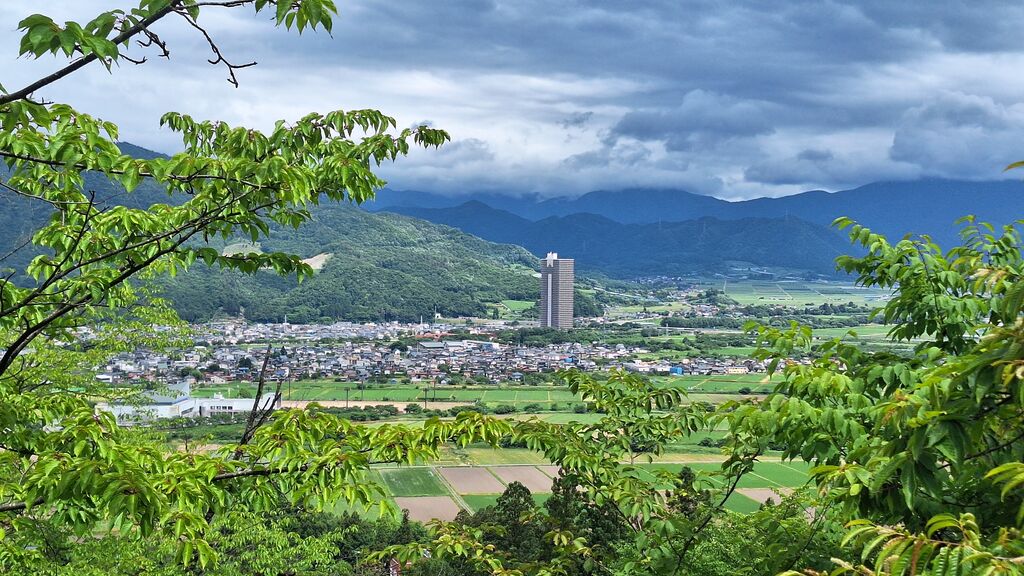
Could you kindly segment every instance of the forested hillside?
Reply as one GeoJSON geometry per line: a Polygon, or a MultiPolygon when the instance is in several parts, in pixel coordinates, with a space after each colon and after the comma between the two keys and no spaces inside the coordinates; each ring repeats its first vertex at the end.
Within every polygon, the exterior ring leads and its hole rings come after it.
{"type": "MultiPolygon", "coordinates": [[[[244,308],[248,319],[279,322],[287,313],[289,321],[306,322],[324,319],[367,320],[415,320],[438,313],[455,316],[486,314],[486,304],[506,299],[535,300],[538,292],[537,280],[532,276],[537,261],[525,250],[517,246],[497,245],[450,228],[391,214],[371,214],[350,205],[330,204],[314,207],[315,218],[299,231],[274,227],[270,238],[259,246],[263,252],[288,251],[310,258],[320,255],[323,266],[314,277],[302,283],[266,271],[250,276],[241,273],[209,268],[199,262],[186,273],[159,280],[159,286],[185,320],[205,320],[221,314],[236,314],[244,308]]],[[[29,242],[31,232],[50,216],[43,204],[0,190],[0,267],[21,270],[38,252],[29,242]]],[[[146,180],[130,194],[108,179],[85,172],[85,189],[93,195],[98,206],[147,207],[155,203],[179,204],[185,198],[168,196],[161,188],[146,180]]],[[[157,153],[122,142],[122,151],[138,158],[160,157],[157,153]]],[[[219,250],[230,246],[233,242],[209,240],[219,250]]]]}
{"type": "Polygon", "coordinates": [[[490,243],[457,230],[393,214],[371,214],[345,204],[318,207],[314,219],[298,231],[274,228],[268,241],[261,242],[261,251],[287,251],[326,261],[314,277],[301,283],[263,271],[253,276],[195,266],[187,273],[163,282],[164,291],[184,319],[203,320],[219,314],[237,314],[244,307],[246,318],[260,321],[280,321],[309,322],[327,318],[353,320],[414,320],[432,317],[434,311],[450,316],[485,315],[486,303],[507,299],[534,300],[539,287],[533,273],[537,262],[523,247],[490,243]]]}

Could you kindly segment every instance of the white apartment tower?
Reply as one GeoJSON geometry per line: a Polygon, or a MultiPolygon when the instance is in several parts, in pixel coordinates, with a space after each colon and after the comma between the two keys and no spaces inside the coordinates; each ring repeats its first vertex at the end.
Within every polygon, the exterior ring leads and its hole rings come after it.
{"type": "Polygon", "coordinates": [[[574,278],[574,259],[559,258],[557,253],[549,253],[541,262],[540,277],[541,287],[540,310],[540,323],[542,327],[550,327],[564,329],[573,328],[574,278]]]}

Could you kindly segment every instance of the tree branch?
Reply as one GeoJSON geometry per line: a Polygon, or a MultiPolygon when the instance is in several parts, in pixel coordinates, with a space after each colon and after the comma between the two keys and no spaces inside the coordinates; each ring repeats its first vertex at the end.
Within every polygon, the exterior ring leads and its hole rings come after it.
{"type": "MultiPolygon", "coordinates": [[[[96,54],[92,53],[75,61],[61,69],[20,89],[5,95],[0,95],[0,106],[16,101],[28,98],[35,91],[56,82],[99,59],[96,54]]],[[[122,32],[111,40],[115,45],[125,42],[143,31],[151,25],[169,14],[182,4],[185,0],[171,0],[166,6],[151,14],[133,26],[122,32]]]]}
{"type": "Polygon", "coordinates": [[[240,458],[243,452],[243,446],[247,444],[251,439],[256,430],[265,420],[266,414],[260,414],[265,410],[269,412],[269,408],[261,409],[260,404],[264,389],[266,373],[272,350],[272,343],[268,345],[262,365],[259,377],[253,405],[248,416],[245,428],[233,456],[236,459],[240,458]]]}
{"type": "Polygon", "coordinates": [[[183,17],[189,25],[196,29],[203,35],[216,58],[207,60],[210,64],[215,65],[223,63],[227,68],[229,73],[228,82],[232,84],[235,88],[239,88],[239,83],[235,74],[235,70],[254,66],[258,63],[255,61],[240,65],[232,63],[225,58],[219,47],[207,31],[201,26],[188,13],[181,11],[176,12],[183,17]]]}
{"type": "MultiPolygon", "coordinates": [[[[257,189],[265,189],[267,186],[244,180],[221,175],[196,173],[188,176],[181,176],[169,174],[163,177],[167,180],[188,184],[200,180],[215,180],[233,184],[243,185],[257,189]]],[[[65,163],[53,160],[18,154],[0,150],[0,157],[56,167],[66,167],[65,163]]],[[[103,175],[124,175],[124,170],[100,170],[103,175]]],[[[73,164],[73,168],[80,171],[94,170],[96,168],[81,164],[73,164]]],[[[138,172],[141,178],[156,178],[153,174],[145,172],[138,172]]],[[[46,201],[44,198],[38,199],[46,201]]]]}

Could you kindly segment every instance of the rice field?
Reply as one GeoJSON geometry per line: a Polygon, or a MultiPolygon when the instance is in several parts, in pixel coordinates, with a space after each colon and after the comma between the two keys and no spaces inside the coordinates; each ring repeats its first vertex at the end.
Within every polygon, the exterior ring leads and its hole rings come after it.
{"type": "Polygon", "coordinates": [[[487,467],[443,467],[438,470],[448,485],[452,487],[457,494],[493,494],[502,492],[505,488],[505,484],[487,467]]]}
{"type": "Polygon", "coordinates": [[[779,378],[770,379],[768,375],[763,373],[754,373],[752,374],[722,375],[700,375],[662,376],[652,377],[652,381],[661,386],[679,388],[691,394],[733,394],[744,388],[748,388],[755,393],[769,392],[779,378]]]}
{"type": "MultiPolygon", "coordinates": [[[[468,388],[439,386],[427,388],[407,385],[379,385],[374,388],[358,389],[356,383],[317,380],[290,382],[283,385],[283,399],[287,401],[336,401],[416,403],[422,402],[426,393],[427,401],[472,403],[480,400],[488,404],[510,404],[519,406],[532,403],[546,404],[575,402],[579,400],[565,387],[534,387],[492,388],[472,387],[468,388]]],[[[195,387],[192,392],[195,397],[211,397],[217,393],[236,398],[240,394],[255,394],[256,386],[250,383],[232,383],[228,384],[195,387]]]]}
{"type": "MultiPolygon", "coordinates": [[[[763,461],[756,464],[753,471],[743,476],[737,485],[738,488],[759,488],[776,489],[801,487],[808,479],[808,473],[810,466],[801,462],[775,462],[763,461]]],[[[669,472],[673,474],[678,473],[684,466],[690,468],[696,472],[704,474],[703,479],[711,485],[720,486],[722,482],[716,475],[721,469],[720,463],[704,462],[695,463],[643,463],[636,465],[640,468],[651,472],[662,471],[669,472]]]]}
{"type": "MultiPolygon", "coordinates": [[[[580,403],[580,399],[564,387],[535,387],[519,386],[510,388],[453,388],[438,387],[427,390],[428,408],[431,402],[446,403],[473,403],[480,401],[492,407],[501,404],[513,405],[521,410],[528,404],[538,404],[547,409],[552,404],[560,404],[564,409],[580,403]]],[[[350,388],[343,384],[333,385],[298,381],[285,386],[282,397],[286,401],[305,401],[391,403],[400,405],[423,402],[424,392],[422,388],[397,385],[361,390],[350,388]]],[[[763,375],[655,377],[656,381],[684,388],[689,392],[689,400],[718,403],[731,399],[729,394],[733,394],[742,387],[767,388],[763,375]]],[[[192,394],[196,397],[210,397],[218,393],[228,397],[238,397],[239,393],[251,395],[255,393],[255,385],[234,383],[225,385],[213,385],[194,388],[192,394]]]]}
{"type": "MultiPolygon", "coordinates": [[[[558,468],[549,465],[509,464],[499,465],[441,466],[427,466],[379,469],[381,477],[399,507],[409,509],[412,519],[427,520],[435,518],[451,519],[461,507],[473,511],[495,505],[500,494],[511,482],[519,482],[529,488],[539,506],[550,496],[552,482],[558,468]]],[[[754,470],[743,477],[726,503],[726,508],[743,513],[755,511],[764,501],[771,499],[778,501],[781,495],[788,494],[808,481],[808,465],[802,463],[766,461],[756,464],[754,470]]],[[[651,473],[645,478],[655,481],[657,472],[677,474],[685,465],[699,473],[701,480],[711,486],[722,486],[723,481],[717,474],[722,466],[718,462],[662,462],[637,464],[638,469],[651,473]]]]}
{"type": "Polygon", "coordinates": [[[390,494],[397,497],[436,496],[444,496],[449,494],[448,490],[432,467],[410,467],[406,468],[382,469],[378,472],[390,494]]]}
{"type": "MultiPolygon", "coordinates": [[[[463,500],[467,503],[471,510],[475,512],[489,506],[495,506],[499,497],[498,493],[490,495],[469,495],[463,496],[463,500]]],[[[550,494],[533,494],[533,499],[538,507],[543,506],[546,501],[550,498],[550,494]]]]}

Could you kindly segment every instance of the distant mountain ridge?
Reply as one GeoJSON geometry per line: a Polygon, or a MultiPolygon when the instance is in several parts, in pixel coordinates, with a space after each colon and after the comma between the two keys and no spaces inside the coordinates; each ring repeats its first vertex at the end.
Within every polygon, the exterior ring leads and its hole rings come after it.
{"type": "Polygon", "coordinates": [[[663,222],[659,224],[623,224],[597,214],[582,213],[551,217],[532,221],[504,210],[495,209],[480,201],[470,201],[455,207],[441,208],[412,208],[394,207],[389,211],[454,227],[493,242],[517,244],[537,255],[552,251],[575,258],[579,269],[597,271],[618,277],[655,276],[678,276],[725,269],[726,265],[799,269],[825,274],[834,273],[834,258],[851,250],[847,242],[833,230],[795,218],[745,218],[729,221],[706,217],[680,222],[663,222]]]}
{"type": "MultiPolygon", "coordinates": [[[[315,220],[299,232],[277,231],[265,248],[291,250],[309,257],[332,252],[316,282],[295,286],[264,278],[255,285],[250,278],[217,283],[205,272],[187,275],[205,290],[191,293],[177,284],[178,302],[205,302],[185,315],[198,319],[219,310],[233,311],[247,301],[253,316],[280,317],[282,310],[301,305],[296,294],[318,304],[302,309],[307,317],[356,317],[361,319],[418,314],[453,295],[448,314],[479,313],[483,303],[505,298],[526,298],[535,289],[525,273],[532,258],[554,251],[576,258],[578,269],[623,277],[694,274],[748,267],[769,267],[833,274],[835,256],[855,251],[839,233],[827,227],[837,216],[846,215],[895,239],[907,233],[929,233],[947,247],[957,239],[954,220],[970,212],[999,225],[1024,215],[1024,184],[1015,181],[979,182],[924,180],[915,182],[880,182],[841,192],[812,191],[781,198],[729,202],[676,189],[598,190],[576,198],[544,198],[487,193],[454,196],[384,189],[360,211],[350,206],[314,208],[315,220]],[[423,220],[452,227],[488,242],[446,228],[432,227],[423,220]],[[341,290],[346,295],[334,303],[325,295],[341,290]],[[524,246],[531,254],[514,246],[495,247],[490,242],[524,246]],[[415,219],[369,212],[389,211],[415,219]],[[410,290],[388,291],[396,283],[410,290]],[[458,270],[476,270],[462,278],[458,270]],[[366,281],[350,282],[352,275],[366,281]]],[[[17,247],[48,214],[20,197],[0,194],[0,247],[17,247]]],[[[87,184],[102,200],[136,206],[175,200],[148,181],[132,194],[94,175],[87,175],[87,184]]],[[[4,265],[21,268],[33,253],[23,249],[5,259],[4,265]]],[[[124,142],[122,150],[138,157],[160,156],[156,153],[124,142]]]]}
{"type": "Polygon", "coordinates": [[[548,217],[587,213],[599,215],[622,224],[645,224],[686,221],[707,217],[728,220],[755,218],[795,217],[817,225],[828,226],[838,216],[848,216],[871,228],[895,238],[908,234],[929,234],[942,244],[948,246],[957,240],[956,219],[972,213],[982,220],[1001,225],[1024,216],[1024,183],[1017,181],[997,181],[977,182],[931,179],[905,182],[878,182],[852,189],[832,193],[818,190],[777,198],[767,198],[730,202],[677,189],[633,189],[591,192],[578,197],[541,200],[534,196],[516,197],[491,194],[473,194],[451,197],[421,192],[384,190],[366,208],[373,211],[386,210],[408,213],[410,208],[450,209],[468,201],[476,201],[529,220],[537,221],[548,217]]]}

